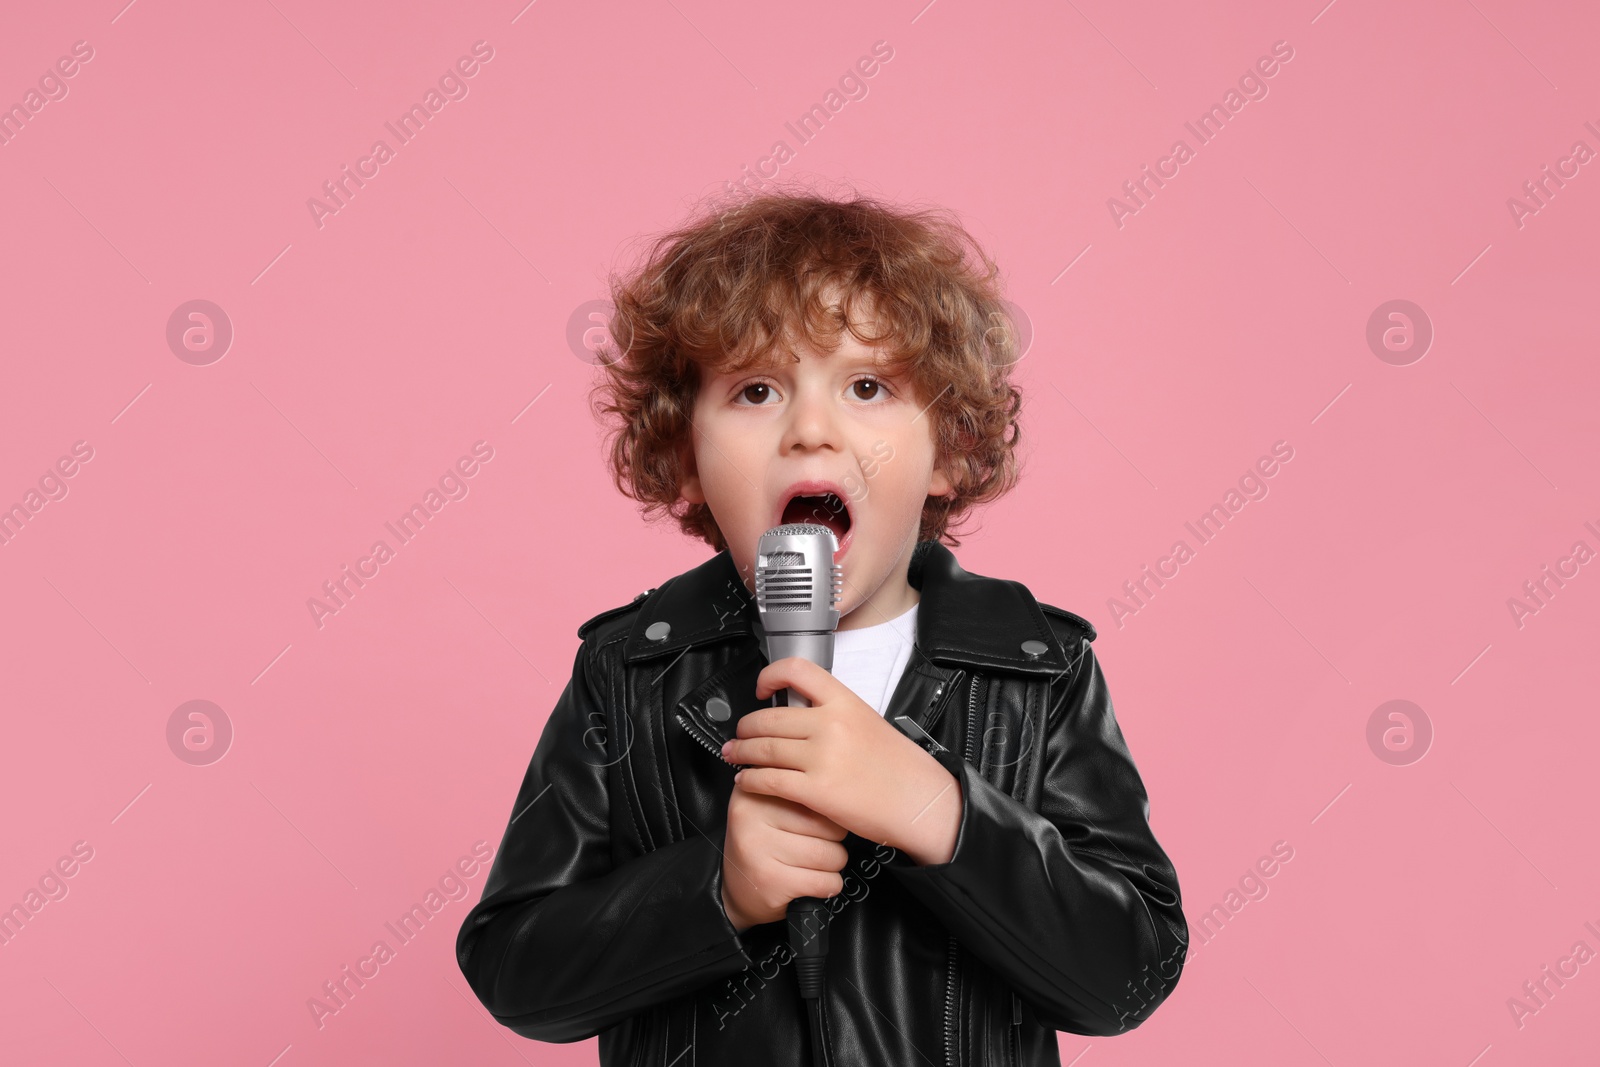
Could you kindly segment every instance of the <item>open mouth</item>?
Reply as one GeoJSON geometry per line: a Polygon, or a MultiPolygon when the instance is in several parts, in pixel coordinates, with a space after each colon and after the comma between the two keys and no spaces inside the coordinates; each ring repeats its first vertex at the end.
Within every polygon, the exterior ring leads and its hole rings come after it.
{"type": "Polygon", "coordinates": [[[778,517],[779,524],[808,523],[824,526],[832,531],[840,544],[834,556],[836,561],[843,556],[852,526],[852,517],[847,501],[833,490],[815,486],[804,486],[810,492],[796,492],[785,500],[778,517]]]}

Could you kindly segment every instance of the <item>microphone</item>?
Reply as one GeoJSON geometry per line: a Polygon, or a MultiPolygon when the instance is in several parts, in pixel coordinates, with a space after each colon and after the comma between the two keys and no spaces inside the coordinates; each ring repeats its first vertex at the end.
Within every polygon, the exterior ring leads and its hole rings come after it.
{"type": "MultiPolygon", "coordinates": [[[[756,599],[768,663],[787,657],[801,657],[831,672],[835,636],[840,616],[837,606],[842,591],[842,568],[832,560],[838,545],[836,534],[825,525],[791,522],[774,527],[761,536],[757,545],[755,576],[756,599]]],[[[819,997],[828,947],[827,924],[831,914],[825,899],[802,897],[792,899],[786,911],[790,945],[796,954],[796,971],[802,996],[809,1002],[813,1036],[813,1057],[815,1063],[824,1063],[819,997]]],[[[774,706],[811,707],[804,695],[788,687],[774,694],[774,706]]]]}
{"type": "MultiPolygon", "coordinates": [[[[832,561],[838,546],[836,534],[826,526],[807,523],[790,523],[771,528],[758,540],[755,576],[757,609],[765,636],[765,651],[769,662],[788,657],[804,658],[831,672],[836,632],[840,616],[836,606],[842,590],[842,567],[832,561]]],[[[777,691],[774,706],[810,707],[804,695],[791,689],[777,691]]]]}

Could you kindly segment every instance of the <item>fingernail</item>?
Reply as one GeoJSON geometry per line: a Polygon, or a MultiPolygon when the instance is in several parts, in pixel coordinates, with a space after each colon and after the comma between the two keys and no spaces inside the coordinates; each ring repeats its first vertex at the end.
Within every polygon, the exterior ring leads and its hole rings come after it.
{"type": "Polygon", "coordinates": [[[721,753],[726,756],[732,743],[731,741],[729,742],[725,742],[721,747],[721,753]]]}

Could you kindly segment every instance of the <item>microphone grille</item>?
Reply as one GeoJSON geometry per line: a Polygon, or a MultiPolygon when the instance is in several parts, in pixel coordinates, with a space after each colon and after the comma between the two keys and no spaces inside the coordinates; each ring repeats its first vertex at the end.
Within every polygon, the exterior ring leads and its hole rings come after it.
{"type": "Polygon", "coordinates": [[[824,525],[812,523],[790,523],[775,527],[767,532],[766,536],[787,536],[832,534],[832,529],[824,525]]]}
{"type": "Polygon", "coordinates": [[[781,525],[767,532],[758,547],[755,580],[758,611],[765,617],[785,613],[807,613],[808,618],[790,623],[802,629],[831,629],[837,620],[837,605],[842,593],[842,568],[831,559],[838,542],[832,530],[819,524],[796,523],[781,525]]]}

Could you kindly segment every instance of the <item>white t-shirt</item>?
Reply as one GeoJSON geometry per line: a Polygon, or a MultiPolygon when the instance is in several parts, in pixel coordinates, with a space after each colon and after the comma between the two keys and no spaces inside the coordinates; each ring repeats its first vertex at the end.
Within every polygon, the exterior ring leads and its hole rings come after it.
{"type": "Polygon", "coordinates": [[[832,673],[882,717],[910,658],[916,633],[917,604],[906,612],[886,622],[862,628],[835,631],[832,673]]]}

